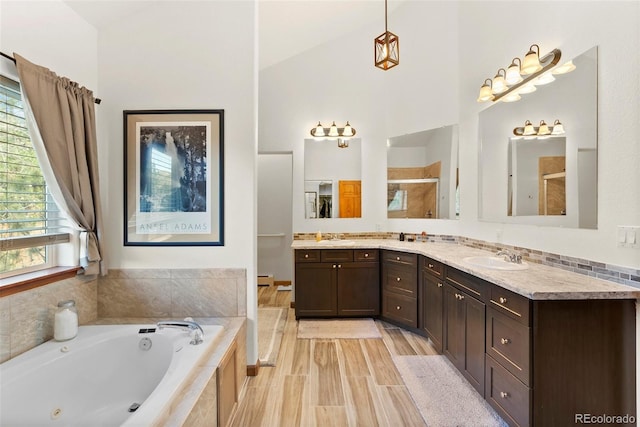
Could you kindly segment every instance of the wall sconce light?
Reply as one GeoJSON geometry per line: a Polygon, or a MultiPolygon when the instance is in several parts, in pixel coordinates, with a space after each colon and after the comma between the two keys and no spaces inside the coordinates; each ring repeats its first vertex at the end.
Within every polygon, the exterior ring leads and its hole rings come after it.
{"type": "Polygon", "coordinates": [[[374,62],[376,67],[384,70],[388,70],[399,64],[399,40],[398,36],[388,31],[387,26],[387,0],[385,0],[385,32],[374,39],[374,62]]]}
{"type": "Polygon", "coordinates": [[[520,137],[542,137],[557,136],[564,135],[565,131],[562,123],[558,120],[557,118],[552,126],[547,125],[545,121],[541,119],[539,126],[533,126],[529,120],[526,120],[524,127],[517,127],[513,129],[513,135],[520,137]]]}
{"type": "Polygon", "coordinates": [[[536,44],[532,44],[523,61],[516,57],[506,69],[500,68],[493,79],[485,79],[479,93],[477,102],[496,101],[501,99],[505,102],[511,102],[519,100],[521,95],[535,91],[535,85],[541,85],[549,83],[555,80],[553,74],[562,74],[575,70],[575,65],[570,61],[556,68],[550,73],[546,73],[556,66],[560,60],[561,54],[560,49],[555,49],[540,58],[540,47],[536,44]]]}
{"type": "Polygon", "coordinates": [[[356,135],[356,129],[352,127],[348,120],[343,128],[338,128],[334,120],[329,128],[324,128],[320,122],[313,128],[310,131],[311,136],[318,139],[337,139],[339,148],[347,148],[349,144],[348,140],[356,135]]]}

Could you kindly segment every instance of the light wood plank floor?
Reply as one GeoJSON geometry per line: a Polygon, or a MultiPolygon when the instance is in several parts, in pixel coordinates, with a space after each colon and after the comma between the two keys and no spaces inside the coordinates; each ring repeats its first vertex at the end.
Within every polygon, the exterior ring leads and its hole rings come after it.
{"type": "MultiPolygon", "coordinates": [[[[258,376],[249,378],[231,425],[243,427],[254,426],[425,426],[392,360],[392,355],[417,355],[436,354],[427,339],[383,322],[376,322],[384,339],[297,339],[297,324],[293,308],[289,310],[276,367],[261,367],[258,376]]],[[[290,292],[275,291],[275,286],[261,286],[258,290],[258,301],[261,306],[289,306],[290,292]]]]}

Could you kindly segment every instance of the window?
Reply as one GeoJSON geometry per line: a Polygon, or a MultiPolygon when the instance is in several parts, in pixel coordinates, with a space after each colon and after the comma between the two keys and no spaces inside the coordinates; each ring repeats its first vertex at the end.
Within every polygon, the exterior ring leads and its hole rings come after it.
{"type": "Polygon", "coordinates": [[[69,235],[63,231],[64,220],[49,193],[27,130],[19,83],[0,75],[0,277],[6,277],[25,272],[51,267],[53,263],[51,244],[69,242],[69,235]]]}

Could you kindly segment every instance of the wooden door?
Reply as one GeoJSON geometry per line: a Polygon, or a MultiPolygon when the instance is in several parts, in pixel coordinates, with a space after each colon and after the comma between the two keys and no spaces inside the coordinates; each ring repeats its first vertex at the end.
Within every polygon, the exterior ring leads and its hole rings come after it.
{"type": "Polygon", "coordinates": [[[339,218],[361,218],[361,180],[346,180],[344,181],[339,181],[339,218]]]}

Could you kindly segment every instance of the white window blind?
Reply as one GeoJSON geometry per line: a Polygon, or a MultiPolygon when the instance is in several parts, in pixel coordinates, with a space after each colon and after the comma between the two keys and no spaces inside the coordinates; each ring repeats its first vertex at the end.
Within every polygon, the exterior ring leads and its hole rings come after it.
{"type": "Polygon", "coordinates": [[[62,233],[63,221],[57,208],[48,191],[27,130],[19,83],[0,75],[0,276],[6,276],[17,271],[45,268],[50,266],[48,245],[69,241],[68,233],[62,233]]]}

